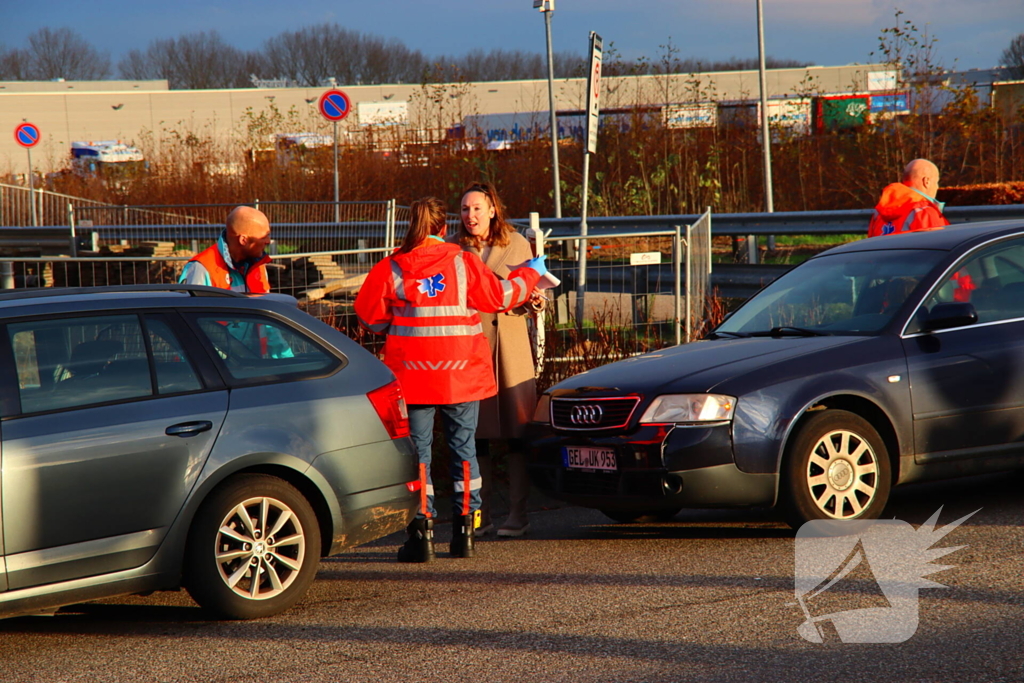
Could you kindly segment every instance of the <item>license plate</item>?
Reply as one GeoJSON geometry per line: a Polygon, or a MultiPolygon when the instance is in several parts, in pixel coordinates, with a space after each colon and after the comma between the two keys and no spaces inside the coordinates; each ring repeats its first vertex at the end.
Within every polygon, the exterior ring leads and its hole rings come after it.
{"type": "Polygon", "coordinates": [[[618,470],[614,449],[606,448],[578,447],[562,447],[564,467],[571,469],[590,469],[610,471],[618,470]]]}

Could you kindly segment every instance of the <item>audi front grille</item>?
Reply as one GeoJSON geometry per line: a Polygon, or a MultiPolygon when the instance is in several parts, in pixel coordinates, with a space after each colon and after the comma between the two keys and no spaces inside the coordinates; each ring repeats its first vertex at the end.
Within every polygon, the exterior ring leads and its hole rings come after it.
{"type": "Polygon", "coordinates": [[[603,398],[551,398],[551,413],[552,425],[555,429],[571,431],[589,431],[621,428],[626,426],[640,401],[640,397],[633,396],[629,397],[603,398]]]}

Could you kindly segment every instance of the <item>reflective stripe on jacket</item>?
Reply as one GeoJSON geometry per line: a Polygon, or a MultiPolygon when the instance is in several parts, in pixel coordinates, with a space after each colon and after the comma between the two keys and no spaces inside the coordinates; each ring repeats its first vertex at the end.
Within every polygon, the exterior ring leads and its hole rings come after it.
{"type": "Polygon", "coordinates": [[[490,348],[483,334],[477,311],[500,312],[520,305],[527,300],[539,277],[531,268],[520,268],[512,272],[508,280],[498,279],[474,254],[463,252],[457,245],[431,241],[407,253],[397,253],[376,264],[361,287],[354,307],[361,324],[371,331],[387,335],[383,360],[401,381],[407,402],[414,405],[440,405],[479,400],[496,394],[496,387],[490,348]]]}
{"type": "Polygon", "coordinates": [[[870,221],[867,236],[871,237],[915,231],[939,229],[950,224],[943,215],[937,202],[901,183],[894,183],[885,188],[870,221]]]}

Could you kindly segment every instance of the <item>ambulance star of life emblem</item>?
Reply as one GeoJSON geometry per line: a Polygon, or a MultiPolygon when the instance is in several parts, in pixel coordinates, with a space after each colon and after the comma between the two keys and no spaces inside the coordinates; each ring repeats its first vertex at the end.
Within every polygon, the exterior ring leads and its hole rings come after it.
{"type": "Polygon", "coordinates": [[[444,278],[442,273],[437,274],[420,280],[418,289],[421,293],[425,293],[429,297],[434,297],[445,289],[444,278]]]}

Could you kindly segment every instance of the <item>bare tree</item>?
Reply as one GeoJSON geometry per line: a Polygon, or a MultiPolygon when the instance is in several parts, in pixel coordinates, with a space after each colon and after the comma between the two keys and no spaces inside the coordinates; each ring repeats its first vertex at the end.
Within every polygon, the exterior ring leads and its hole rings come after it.
{"type": "MultiPolygon", "coordinates": [[[[581,77],[586,75],[589,68],[587,59],[580,55],[573,53],[564,51],[553,53],[554,72],[556,77],[560,78],[581,77]]],[[[547,75],[545,71],[544,78],[547,75]]]]}
{"type": "Polygon", "coordinates": [[[374,84],[394,82],[412,82],[420,80],[428,62],[419,51],[411,50],[401,41],[368,35],[333,24],[320,24],[282,33],[266,41],[264,51],[268,71],[281,78],[285,78],[305,86],[315,87],[322,85],[332,77],[342,84],[374,84]]]}
{"type": "Polygon", "coordinates": [[[394,39],[387,40],[377,37],[364,35],[360,42],[362,57],[362,63],[359,79],[362,83],[371,84],[413,82],[420,80],[428,62],[419,51],[411,50],[401,41],[394,39]]]}
{"type": "Polygon", "coordinates": [[[546,58],[537,53],[529,53],[518,50],[510,51],[497,48],[488,51],[477,49],[473,50],[460,57],[450,56],[441,56],[436,59],[436,63],[444,66],[445,77],[451,80],[484,81],[496,81],[546,78],[547,73],[546,58]]]}
{"type": "Polygon", "coordinates": [[[271,68],[275,74],[303,85],[313,87],[321,85],[333,76],[343,83],[355,83],[361,56],[359,50],[359,33],[345,29],[335,24],[321,24],[294,31],[288,31],[266,41],[264,52],[271,68]]]}
{"type": "Polygon", "coordinates": [[[118,70],[122,78],[129,80],[147,80],[159,78],[161,77],[155,64],[149,58],[148,53],[137,49],[131,49],[118,63],[118,70]]]}
{"type": "Polygon", "coordinates": [[[232,80],[230,87],[239,88],[252,86],[251,76],[267,78],[271,73],[268,60],[262,52],[254,51],[241,53],[241,59],[240,66],[232,80]]]}
{"type": "Polygon", "coordinates": [[[0,81],[5,80],[27,80],[27,65],[28,61],[27,56],[24,50],[14,49],[7,49],[0,44],[0,81]]]}
{"type": "Polygon", "coordinates": [[[25,52],[27,60],[27,77],[32,79],[49,80],[60,78],[71,80],[95,80],[107,78],[111,75],[111,65],[109,56],[105,53],[100,53],[83,38],[69,28],[50,29],[42,28],[27,37],[29,46],[25,52]]]}
{"type": "Polygon", "coordinates": [[[154,40],[144,53],[132,49],[119,63],[119,70],[124,78],[165,78],[172,89],[201,89],[243,87],[249,84],[249,72],[254,60],[236,48],[225,43],[216,31],[185,34],[177,38],[154,40]]]}
{"type": "Polygon", "coordinates": [[[1011,73],[1011,77],[1017,79],[1024,79],[1024,32],[1016,36],[1002,54],[1001,59],[1001,64],[1009,68],[1011,73]]]}

